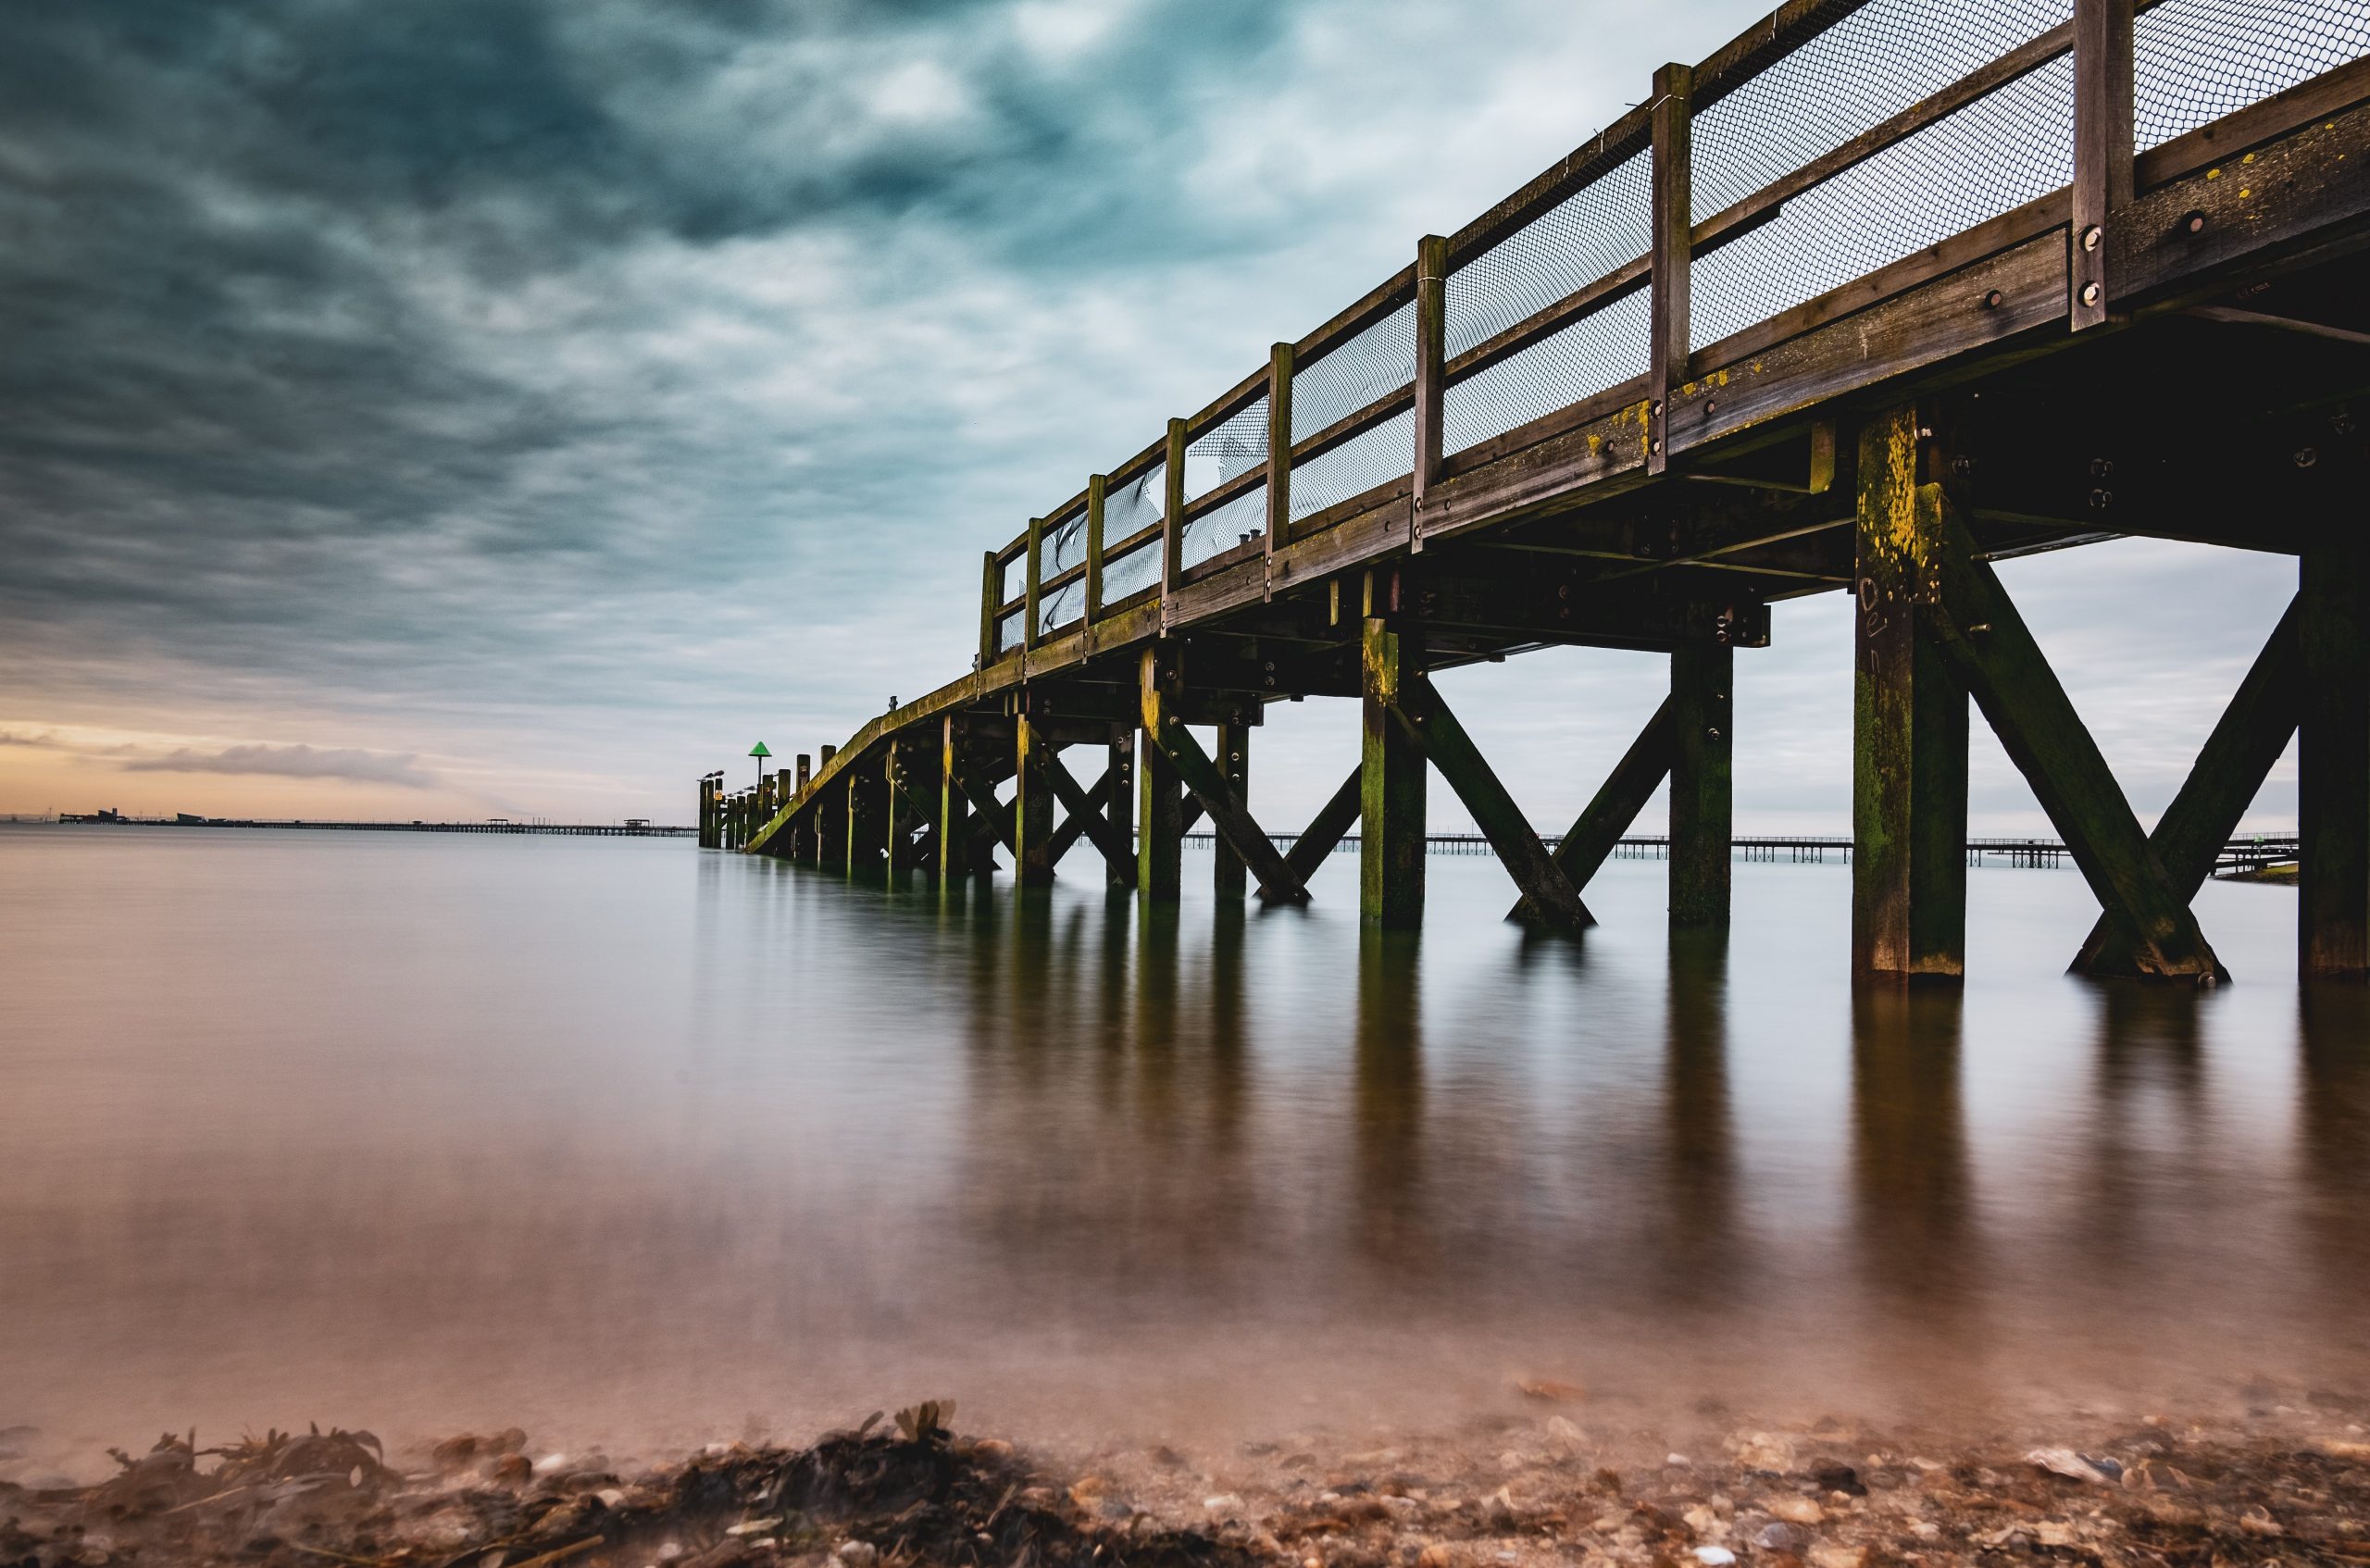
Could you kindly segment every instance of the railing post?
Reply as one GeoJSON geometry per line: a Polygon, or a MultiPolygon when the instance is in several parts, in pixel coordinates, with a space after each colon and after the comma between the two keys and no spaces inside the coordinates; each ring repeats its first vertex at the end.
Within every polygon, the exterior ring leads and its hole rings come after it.
{"type": "Polygon", "coordinates": [[[1267,469],[1266,522],[1263,541],[1263,598],[1271,601],[1274,594],[1274,562],[1277,550],[1290,541],[1291,515],[1290,495],[1292,436],[1292,382],[1295,346],[1288,342],[1271,345],[1268,393],[1267,469]]]}
{"type": "Polygon", "coordinates": [[[1670,395],[1686,384],[1690,345],[1690,280],[1691,236],[1691,67],[1673,62],[1659,68],[1653,78],[1651,118],[1652,146],[1652,225],[1650,337],[1648,380],[1650,408],[1648,471],[1656,475],[1667,470],[1670,395]]]}
{"type": "MultiPolygon", "coordinates": [[[[1000,602],[1001,574],[996,551],[991,550],[984,553],[981,614],[978,662],[980,668],[985,669],[995,659],[997,610],[1000,602]]],[[[830,753],[826,749],[826,761],[830,753]]]]}
{"type": "Polygon", "coordinates": [[[1182,557],[1185,496],[1185,468],[1187,451],[1187,420],[1174,417],[1167,423],[1164,475],[1165,484],[1160,585],[1160,631],[1165,637],[1169,628],[1173,593],[1183,568],[1182,557]]]}
{"type": "Polygon", "coordinates": [[[1040,608],[1042,568],[1043,518],[1031,516],[1027,526],[1024,603],[1022,620],[1022,647],[1032,650],[1040,641],[1040,608]]]}
{"type": "Polygon", "coordinates": [[[2113,294],[2107,268],[2113,216],[2132,200],[2135,183],[2133,0],[2076,0],[2074,61],[2075,81],[2074,177],[2071,193],[2069,327],[2076,331],[2106,322],[2113,294]]]}
{"type": "Polygon", "coordinates": [[[1107,491],[1107,476],[1098,473],[1089,477],[1086,493],[1086,566],[1084,586],[1083,623],[1090,628],[1101,616],[1104,602],[1104,523],[1107,491]]]}
{"type": "Polygon", "coordinates": [[[1439,482],[1444,459],[1442,419],[1444,403],[1445,286],[1448,241],[1442,236],[1428,235],[1419,240],[1416,262],[1413,395],[1415,448],[1412,474],[1409,544],[1411,552],[1421,552],[1424,510],[1428,493],[1439,482]]]}

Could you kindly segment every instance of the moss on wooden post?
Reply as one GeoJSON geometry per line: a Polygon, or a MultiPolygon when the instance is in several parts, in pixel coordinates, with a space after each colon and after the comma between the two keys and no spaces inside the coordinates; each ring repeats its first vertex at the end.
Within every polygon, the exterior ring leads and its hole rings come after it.
{"type": "MultiPolygon", "coordinates": [[[[1173,903],[1181,899],[1181,855],[1184,829],[1184,794],[1181,779],[1165,752],[1147,735],[1138,758],[1139,809],[1137,890],[1154,902],[1173,903]]],[[[1140,678],[1142,691],[1159,697],[1172,693],[1176,683],[1175,648],[1164,645],[1146,649],[1141,657],[1140,678]]]]}
{"type": "Polygon", "coordinates": [[[1381,616],[1367,616],[1362,630],[1363,756],[1361,782],[1361,919],[1366,923],[1397,929],[1419,927],[1424,904],[1427,766],[1422,752],[1393,715],[1406,678],[1422,672],[1420,635],[1381,616]]]}
{"type": "Polygon", "coordinates": [[[1674,649],[1671,657],[1672,743],[1669,802],[1668,912],[1673,927],[1727,927],[1730,915],[1732,861],[1733,648],[1726,643],[1685,643],[1674,649]]]}

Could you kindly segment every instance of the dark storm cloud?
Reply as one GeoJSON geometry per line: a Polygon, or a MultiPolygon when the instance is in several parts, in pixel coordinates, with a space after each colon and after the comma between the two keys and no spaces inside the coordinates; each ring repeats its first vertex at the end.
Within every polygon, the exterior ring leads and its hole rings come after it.
{"type": "Polygon", "coordinates": [[[126,772],[199,773],[270,776],[312,779],[342,779],[426,790],[440,782],[435,774],[418,765],[414,754],[393,755],[351,749],[318,749],[302,744],[277,746],[250,744],[228,747],[208,753],[185,747],[160,756],[138,758],[121,765],[126,772]]]}

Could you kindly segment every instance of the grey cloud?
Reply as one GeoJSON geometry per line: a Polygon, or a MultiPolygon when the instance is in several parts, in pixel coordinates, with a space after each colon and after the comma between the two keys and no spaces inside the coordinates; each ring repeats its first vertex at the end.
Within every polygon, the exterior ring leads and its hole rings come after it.
{"type": "Polygon", "coordinates": [[[241,744],[206,753],[184,747],[160,756],[140,758],[122,764],[123,771],[260,775],[302,778],[328,778],[425,789],[441,782],[433,772],[418,767],[414,754],[393,754],[344,748],[318,749],[307,745],[241,744]]]}

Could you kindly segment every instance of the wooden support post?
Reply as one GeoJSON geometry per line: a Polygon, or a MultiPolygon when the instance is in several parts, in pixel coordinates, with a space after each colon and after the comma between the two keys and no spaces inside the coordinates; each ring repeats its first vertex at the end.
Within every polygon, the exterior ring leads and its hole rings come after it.
{"type": "Polygon", "coordinates": [[[1167,424],[1165,454],[1163,531],[1161,536],[1160,631],[1164,638],[1168,632],[1174,593],[1183,571],[1184,508],[1186,504],[1187,420],[1173,417],[1167,424]]]}
{"type": "MultiPolygon", "coordinates": [[[[847,825],[847,790],[845,778],[833,778],[825,788],[817,806],[817,846],[819,864],[824,867],[843,869],[845,865],[847,825]]],[[[818,753],[819,764],[827,769],[836,754],[837,747],[825,744],[818,753]]]]}
{"type": "Polygon", "coordinates": [[[983,668],[993,663],[997,654],[997,611],[1001,601],[1002,573],[996,551],[984,552],[982,594],[978,666],[983,668]]]}
{"type": "MultiPolygon", "coordinates": [[[[1184,787],[1167,753],[1146,735],[1138,750],[1139,813],[1138,843],[1138,891],[1157,902],[1177,902],[1181,898],[1182,840],[1186,828],[1184,787]]],[[[1174,696],[1178,684],[1177,650],[1157,645],[1143,652],[1141,669],[1141,689],[1158,687],[1165,696],[1174,696]]]]}
{"type": "Polygon", "coordinates": [[[1136,733],[1133,725],[1115,727],[1109,745],[1109,759],[1105,776],[1111,786],[1105,804],[1108,824],[1116,840],[1129,851],[1125,862],[1107,865],[1108,885],[1114,888],[1135,888],[1139,868],[1135,854],[1136,765],[1135,760],[1136,733]]]}
{"type": "Polygon", "coordinates": [[[1413,394],[1415,447],[1410,513],[1410,550],[1421,552],[1427,496],[1441,481],[1444,460],[1445,287],[1449,242],[1442,236],[1428,235],[1419,240],[1416,271],[1413,394]]]}
{"type": "Polygon", "coordinates": [[[1016,717],[1016,787],[1013,847],[1017,882],[1024,887],[1048,886],[1054,878],[1053,850],[1054,791],[1046,769],[1056,765],[1057,749],[1029,714],[1024,711],[1016,717]]]}
{"type": "Polygon", "coordinates": [[[850,877],[868,877],[881,869],[881,852],[885,839],[888,792],[885,778],[871,772],[851,767],[848,772],[848,828],[846,837],[846,875],[850,877]]]}
{"type": "Polygon", "coordinates": [[[2133,200],[2135,178],[2134,0],[2075,0],[2073,64],[2075,80],[2074,174],[2071,191],[2069,326],[2077,331],[2107,322],[2116,280],[2108,273],[2108,258],[2114,246],[2111,231],[2117,213],[2133,200]]]}
{"type": "Polygon", "coordinates": [[[1595,924],[1594,919],[1458,720],[1425,675],[1404,675],[1392,716],[1456,792],[1523,894],[1522,908],[1536,911],[1543,923],[1575,930],[1595,924]]]}
{"type": "Polygon", "coordinates": [[[2330,528],[2303,553],[2299,628],[2303,672],[2299,777],[2300,863],[2299,973],[2303,979],[2360,981],[2370,977],[2370,554],[2349,517],[2345,529],[2330,528]]]}
{"type": "Polygon", "coordinates": [[[938,881],[942,891],[948,890],[975,870],[975,859],[966,852],[971,841],[968,802],[958,778],[963,737],[958,716],[950,712],[942,717],[940,754],[941,765],[935,830],[939,850],[937,860],[938,881]]]}
{"type": "Polygon", "coordinates": [[[1203,806],[1221,841],[1234,849],[1258,881],[1260,898],[1269,902],[1304,902],[1307,894],[1228,781],[1219,765],[1210,760],[1175,710],[1173,681],[1164,679],[1155,659],[1148,654],[1143,664],[1142,716],[1146,755],[1164,757],[1177,777],[1203,806]]]}
{"type": "Polygon", "coordinates": [[[1284,856],[1291,872],[1305,886],[1352,827],[1358,823],[1362,802],[1363,766],[1353,770],[1284,856]]]}
{"type": "Polygon", "coordinates": [[[1086,565],[1082,624],[1090,627],[1102,616],[1104,602],[1104,529],[1108,477],[1098,473],[1089,477],[1086,493],[1086,565]]]}
{"type": "MultiPolygon", "coordinates": [[[[2266,777],[2297,730],[2305,682],[2299,633],[2301,604],[2292,602],[2206,741],[2192,769],[2148,840],[2178,893],[2191,901],[2210,877],[2217,859],[2266,777]]],[[[2118,916],[2102,911],[2070,971],[2100,976],[2137,976],[2137,937],[2118,916]]]]}
{"type": "Polygon", "coordinates": [[[1274,597],[1276,552],[1290,542],[1294,345],[1289,342],[1271,344],[1268,394],[1267,462],[1265,528],[1263,537],[1263,599],[1271,601],[1274,597]]]}
{"type": "Polygon", "coordinates": [[[1041,617],[1040,611],[1042,572],[1043,517],[1031,517],[1027,525],[1024,600],[1022,621],[1022,646],[1026,649],[1035,649],[1041,639],[1041,617]]]}
{"type": "MultiPolygon", "coordinates": [[[[1248,804],[1248,756],[1252,729],[1246,726],[1229,723],[1217,725],[1215,739],[1216,751],[1214,762],[1235,799],[1248,804]]],[[[1214,850],[1214,891],[1221,898],[1241,898],[1247,893],[1247,864],[1221,835],[1214,850]]]]}
{"type": "Polygon", "coordinates": [[[1648,472],[1659,475],[1666,470],[1670,397],[1685,384],[1690,350],[1691,168],[1691,67],[1671,62],[1654,72],[1651,103],[1652,169],[1651,216],[1648,472]]]}
{"type": "Polygon", "coordinates": [[[922,744],[918,738],[897,737],[891,740],[884,763],[884,865],[892,879],[916,867],[918,858],[914,835],[929,818],[920,789],[922,744]]]}
{"type": "Polygon", "coordinates": [[[697,835],[696,841],[699,847],[704,849],[709,847],[709,805],[711,795],[711,788],[708,780],[704,777],[698,780],[696,811],[697,835]]]}
{"type": "Polygon", "coordinates": [[[1361,919],[1390,929],[1420,927],[1424,902],[1427,766],[1421,749],[1392,715],[1410,678],[1422,674],[1421,635],[1383,616],[1367,616],[1362,630],[1363,756],[1361,774],[1361,919]]]}
{"type": "MultiPolygon", "coordinates": [[[[1673,699],[1665,699],[1560,841],[1552,858],[1576,891],[1582,893],[1670,770],[1675,748],[1673,699]]],[[[1506,918],[1519,920],[1536,917],[1527,899],[1517,901],[1506,918]]]]}
{"type": "Polygon", "coordinates": [[[1966,692],[1937,652],[1920,616],[1938,596],[1942,542],[1921,518],[1916,501],[1920,431],[1918,411],[1902,407],[1872,419],[1860,436],[1855,529],[1854,812],[1852,974],[1858,980],[1959,979],[1964,974],[1968,719],[1966,692]]]}
{"type": "Polygon", "coordinates": [[[1915,492],[1917,537],[1940,541],[1940,596],[1930,613],[1936,644],[2028,782],[2102,906],[2120,910],[2139,938],[2139,968],[2144,977],[2212,986],[2228,977],[2137,822],[2111,770],[1990,566],[1976,557],[1974,543],[1940,485],[1924,485],[1915,492]]]}
{"type": "Polygon", "coordinates": [[[1673,927],[1725,927],[1729,924],[1732,846],[1733,648],[1727,643],[1686,643],[1674,648],[1671,660],[1672,752],[1670,767],[1668,895],[1669,921],[1673,927]]]}
{"type": "MultiPolygon", "coordinates": [[[[815,834],[814,813],[810,810],[804,813],[791,837],[789,853],[791,858],[801,863],[811,862],[815,856],[815,834]]],[[[803,802],[806,795],[812,779],[812,756],[806,753],[795,755],[795,797],[803,802]]]]}

